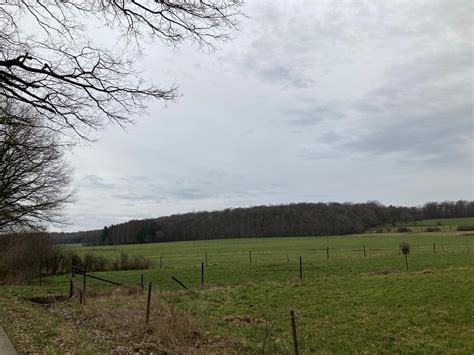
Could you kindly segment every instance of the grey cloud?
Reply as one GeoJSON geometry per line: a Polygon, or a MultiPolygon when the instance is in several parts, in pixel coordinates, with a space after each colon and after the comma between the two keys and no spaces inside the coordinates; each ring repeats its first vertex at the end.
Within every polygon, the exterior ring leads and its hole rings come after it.
{"type": "Polygon", "coordinates": [[[198,210],[327,199],[343,201],[373,198],[389,203],[422,203],[427,200],[465,198],[472,193],[472,115],[473,62],[472,53],[472,1],[437,1],[373,2],[291,1],[246,1],[250,21],[244,21],[234,41],[226,42],[214,56],[202,55],[193,48],[183,48],[170,54],[154,45],[143,49],[150,57],[140,59],[147,76],[159,85],[177,81],[184,95],[180,101],[163,110],[163,104],[150,105],[150,120],[137,118],[137,125],[129,128],[127,137],[121,129],[107,128],[98,144],[74,157],[79,186],[78,201],[71,213],[78,225],[96,227],[137,218],[198,210]],[[153,64],[160,57],[168,64],[162,71],[153,64]]]}
{"type": "Polygon", "coordinates": [[[148,177],[142,177],[138,179],[132,178],[120,179],[124,182],[116,189],[122,192],[116,193],[112,197],[131,203],[150,203],[154,204],[175,202],[225,198],[247,197],[255,193],[238,188],[228,187],[238,185],[238,181],[242,179],[241,175],[229,173],[215,169],[210,169],[206,173],[198,175],[194,180],[184,179],[178,180],[172,184],[157,184],[151,183],[152,179],[148,177]]]}
{"type": "Polygon", "coordinates": [[[79,184],[78,184],[80,188],[99,189],[110,189],[114,187],[115,185],[111,182],[104,179],[99,176],[92,174],[88,174],[84,176],[83,176],[79,182],[79,184]]]}
{"type": "Polygon", "coordinates": [[[282,109],[282,114],[286,117],[286,122],[292,125],[301,126],[311,126],[316,125],[324,120],[334,122],[334,120],[338,120],[344,117],[343,113],[336,109],[334,109],[330,106],[319,106],[311,103],[307,104],[295,105],[295,107],[282,109]]]}
{"type": "Polygon", "coordinates": [[[130,176],[126,177],[123,177],[119,179],[129,182],[148,182],[152,180],[150,177],[146,176],[130,176]]]}
{"type": "Polygon", "coordinates": [[[289,64],[281,64],[275,63],[275,64],[258,68],[255,73],[260,76],[264,80],[273,83],[292,86],[298,88],[306,88],[310,86],[314,85],[314,81],[310,78],[306,78],[296,71],[295,68],[289,66],[289,64]]]}
{"type": "Polygon", "coordinates": [[[391,117],[388,124],[381,128],[369,132],[341,145],[345,149],[374,154],[388,154],[401,153],[419,161],[428,160],[453,163],[471,158],[472,152],[466,151],[466,144],[472,140],[472,106],[468,106],[420,115],[405,112],[403,118],[391,117]]]}
{"type": "Polygon", "coordinates": [[[189,187],[183,187],[170,192],[169,197],[185,200],[191,200],[207,198],[213,197],[213,193],[206,192],[197,188],[189,187]]]}

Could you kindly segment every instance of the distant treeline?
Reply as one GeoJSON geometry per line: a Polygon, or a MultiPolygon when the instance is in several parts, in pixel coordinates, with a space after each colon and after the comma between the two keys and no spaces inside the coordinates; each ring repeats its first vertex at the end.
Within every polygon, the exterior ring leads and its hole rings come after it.
{"type": "Polygon", "coordinates": [[[303,203],[273,206],[260,206],[248,208],[239,208],[208,212],[196,212],[144,220],[134,220],[121,224],[108,226],[101,230],[68,234],[55,234],[54,240],[65,242],[70,234],[75,243],[80,242],[89,245],[97,245],[143,243],[193,240],[260,237],[307,236],[335,235],[360,233],[370,228],[382,225],[400,225],[423,219],[465,217],[474,217],[474,201],[437,202],[431,202],[419,207],[385,206],[377,202],[357,203],[303,203]]]}
{"type": "Polygon", "coordinates": [[[53,243],[58,244],[65,244],[82,243],[86,240],[91,240],[98,239],[103,231],[101,230],[93,230],[89,231],[83,231],[66,233],[56,232],[52,232],[48,233],[50,239],[53,243]]]}

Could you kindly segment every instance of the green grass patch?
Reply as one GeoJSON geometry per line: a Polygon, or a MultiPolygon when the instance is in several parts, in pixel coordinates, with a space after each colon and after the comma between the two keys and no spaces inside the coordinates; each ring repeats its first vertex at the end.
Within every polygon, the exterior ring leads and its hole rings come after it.
{"type": "MultiPolygon", "coordinates": [[[[211,339],[236,338],[235,349],[230,344],[227,352],[270,353],[290,353],[292,345],[289,311],[294,310],[298,316],[298,335],[302,353],[463,353],[469,354],[474,348],[473,308],[471,304],[474,297],[474,236],[467,233],[442,231],[427,233],[422,232],[370,234],[349,236],[242,239],[94,247],[67,246],[79,253],[93,252],[111,258],[119,257],[122,252],[146,256],[154,261],[154,269],[93,273],[97,276],[138,287],[142,273],[146,282],[152,282],[155,292],[159,292],[162,299],[189,314],[207,331],[211,339]],[[405,259],[398,249],[402,241],[410,242],[409,272],[405,272],[405,259]],[[201,288],[201,262],[205,262],[207,253],[205,285],[201,288]],[[188,286],[192,291],[184,291],[170,276],[176,277],[188,286]],[[303,281],[299,279],[299,257],[303,260],[303,281]]],[[[66,275],[45,278],[43,287],[5,287],[0,290],[2,311],[34,306],[21,300],[36,293],[67,293],[69,280],[66,275]]],[[[58,339],[64,337],[64,329],[70,324],[58,318],[54,321],[42,315],[43,309],[35,309],[38,329],[47,328],[46,336],[30,340],[38,348],[57,349],[58,339]]],[[[98,293],[116,288],[96,280],[87,279],[87,291],[98,293]]],[[[92,347],[83,343],[83,335],[79,332],[76,338],[68,338],[70,343],[87,352],[92,347]]],[[[15,338],[15,327],[7,327],[7,331],[15,338]]],[[[106,347],[96,345],[99,352],[106,347]]]]}
{"type": "Polygon", "coordinates": [[[470,217],[468,218],[459,218],[437,219],[429,219],[418,221],[415,223],[411,223],[408,225],[425,226],[440,226],[455,227],[459,225],[467,225],[474,226],[474,217],[470,217]]]}

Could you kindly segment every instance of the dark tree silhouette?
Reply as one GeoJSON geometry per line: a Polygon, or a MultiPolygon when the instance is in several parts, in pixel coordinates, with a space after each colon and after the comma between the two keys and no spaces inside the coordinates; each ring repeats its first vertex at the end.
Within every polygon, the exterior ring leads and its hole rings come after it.
{"type": "Polygon", "coordinates": [[[145,81],[134,66],[134,51],[148,39],[174,46],[189,38],[205,48],[212,48],[214,41],[228,39],[240,15],[241,0],[81,0],[48,0],[22,1],[0,0],[0,217],[0,232],[29,228],[37,228],[60,221],[59,214],[60,207],[71,198],[66,191],[69,180],[68,169],[63,160],[63,144],[73,144],[79,139],[90,139],[91,130],[99,129],[111,121],[122,125],[130,122],[134,114],[143,113],[148,99],[173,100],[177,94],[176,87],[162,88],[145,81]],[[93,24],[109,30],[108,36],[113,45],[99,44],[87,27],[93,24]]]}
{"type": "Polygon", "coordinates": [[[56,0],[18,1],[0,0],[0,96],[6,98],[13,104],[23,104],[34,110],[44,118],[43,124],[50,129],[64,133],[68,132],[87,139],[90,130],[99,128],[111,121],[121,124],[129,123],[131,115],[143,112],[147,99],[173,100],[177,93],[175,87],[163,89],[145,81],[134,68],[133,59],[128,50],[131,44],[139,47],[147,38],[156,39],[170,45],[176,45],[189,38],[208,48],[217,40],[226,40],[236,27],[240,12],[241,0],[219,0],[197,1],[169,0],[56,0]],[[87,26],[92,20],[110,30],[111,39],[120,44],[116,50],[99,45],[90,38],[87,26]]]}
{"type": "Polygon", "coordinates": [[[68,190],[70,179],[70,170],[63,157],[64,146],[57,142],[57,134],[48,129],[41,127],[41,120],[31,115],[28,109],[22,112],[4,107],[1,112],[10,112],[8,116],[0,116],[0,233],[42,229],[46,224],[61,223],[60,210],[63,205],[71,200],[71,194],[68,190]],[[27,118],[29,125],[12,124],[8,122],[12,116],[27,118]]]}

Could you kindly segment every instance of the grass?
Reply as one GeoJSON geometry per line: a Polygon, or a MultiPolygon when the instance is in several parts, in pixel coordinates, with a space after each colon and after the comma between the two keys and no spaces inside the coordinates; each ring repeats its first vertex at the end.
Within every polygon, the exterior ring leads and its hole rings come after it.
{"type": "Polygon", "coordinates": [[[465,225],[474,226],[474,218],[470,217],[472,218],[460,218],[438,219],[428,219],[424,220],[418,221],[413,225],[422,226],[442,226],[455,227],[461,225],[465,225]]]}
{"type": "Polygon", "coordinates": [[[409,223],[398,222],[394,225],[386,225],[377,227],[370,229],[370,233],[374,233],[378,231],[382,231],[387,233],[391,233],[396,232],[398,227],[406,227],[415,232],[424,232],[427,227],[436,227],[440,228],[444,232],[448,232],[455,231],[458,226],[474,226],[474,217],[469,217],[467,218],[457,218],[435,219],[429,219],[407,222],[409,223]]]}
{"type": "MultiPolygon", "coordinates": [[[[122,252],[145,255],[154,261],[156,267],[150,270],[94,273],[114,281],[138,285],[142,273],[146,282],[152,282],[156,297],[192,318],[202,342],[220,344],[215,347],[193,349],[200,352],[291,353],[292,346],[289,310],[296,310],[299,342],[302,353],[393,353],[421,352],[468,354],[474,350],[474,314],[472,304],[474,297],[474,237],[472,233],[445,231],[430,233],[392,233],[329,237],[272,238],[182,242],[159,244],[93,247],[68,246],[79,253],[92,252],[114,258],[122,252]],[[409,273],[405,272],[405,260],[398,247],[401,241],[410,242],[409,273]],[[205,286],[201,287],[201,264],[207,252],[208,265],[205,269],[205,286]],[[175,276],[192,290],[184,291],[170,276],[175,276]],[[299,278],[299,256],[303,259],[303,282],[299,278]],[[365,244],[366,258],[362,251],[365,244]],[[250,264],[249,251],[253,254],[250,264]],[[432,244],[436,243],[436,255],[432,244]],[[230,343],[221,340],[232,339],[230,343]]],[[[91,344],[86,342],[89,332],[79,327],[77,334],[65,338],[64,329],[75,329],[75,323],[91,306],[79,306],[76,300],[57,305],[58,314],[69,308],[73,309],[66,320],[22,299],[28,295],[67,292],[69,279],[63,275],[46,278],[43,287],[3,287],[0,291],[1,314],[11,314],[16,309],[32,309],[36,323],[28,338],[30,349],[46,348],[58,352],[58,339],[67,338],[72,348],[101,352],[107,348],[107,341],[91,344]],[[31,339],[42,329],[47,335],[31,339]]],[[[112,288],[98,281],[87,279],[88,292],[110,292],[112,288]]],[[[13,317],[6,329],[17,345],[24,342],[17,334],[13,317]]],[[[130,296],[136,298],[126,304],[142,303],[135,312],[144,312],[143,296],[130,296]]],[[[106,298],[96,310],[95,318],[100,315],[100,310],[109,307],[106,298]]],[[[111,299],[110,303],[120,312],[120,305],[111,299]]],[[[158,322],[155,327],[166,327],[166,323],[158,322]]]]}

